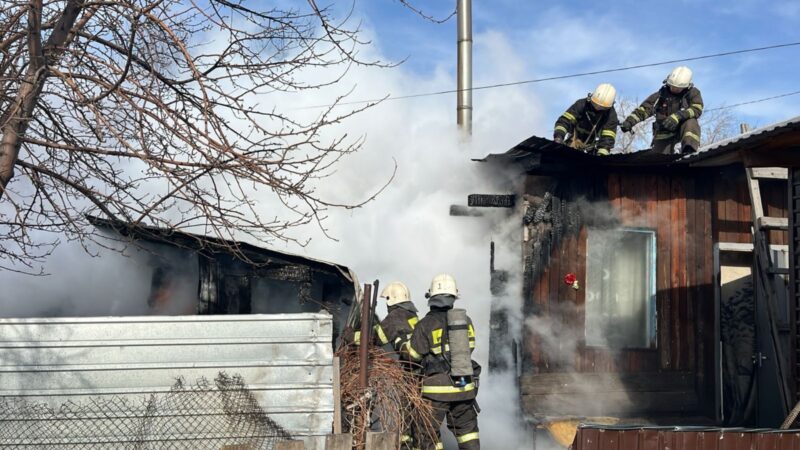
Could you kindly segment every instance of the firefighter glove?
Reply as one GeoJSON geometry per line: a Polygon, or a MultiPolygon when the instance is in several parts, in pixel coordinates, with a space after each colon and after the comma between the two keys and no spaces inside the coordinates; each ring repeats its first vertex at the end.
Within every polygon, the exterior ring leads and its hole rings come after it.
{"type": "Polygon", "coordinates": [[[621,130],[625,133],[630,132],[633,128],[636,123],[635,119],[633,117],[629,117],[622,123],[621,128],[621,130]]]}
{"type": "Polygon", "coordinates": [[[694,113],[690,111],[692,110],[690,109],[683,109],[674,114],[681,120],[679,121],[683,121],[691,118],[694,117],[694,113]]]}
{"type": "Polygon", "coordinates": [[[597,155],[602,156],[608,156],[610,153],[608,149],[603,148],[599,148],[597,151],[597,155]]]}
{"type": "Polygon", "coordinates": [[[676,114],[672,114],[662,122],[662,128],[667,131],[672,131],[676,130],[680,122],[680,117],[676,114]]]}
{"type": "Polygon", "coordinates": [[[553,141],[560,144],[563,144],[563,136],[562,136],[558,134],[554,135],[553,141]]]}

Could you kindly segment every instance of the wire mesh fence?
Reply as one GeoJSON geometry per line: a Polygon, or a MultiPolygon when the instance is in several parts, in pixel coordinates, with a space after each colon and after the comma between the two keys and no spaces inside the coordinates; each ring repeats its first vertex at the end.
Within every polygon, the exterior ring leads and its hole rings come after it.
{"type": "Polygon", "coordinates": [[[0,400],[0,449],[78,449],[101,450],[112,449],[149,450],[153,449],[182,450],[272,450],[279,441],[291,439],[290,435],[267,415],[241,377],[220,373],[212,382],[202,378],[190,386],[182,379],[177,380],[168,393],[154,394],[135,400],[117,395],[106,398],[96,398],[80,403],[66,402],[56,409],[45,403],[35,403],[13,397],[0,400]]]}

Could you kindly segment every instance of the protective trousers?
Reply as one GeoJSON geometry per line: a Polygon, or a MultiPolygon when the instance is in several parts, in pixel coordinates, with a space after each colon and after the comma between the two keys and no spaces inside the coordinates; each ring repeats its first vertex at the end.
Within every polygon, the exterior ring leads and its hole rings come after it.
{"type": "Polygon", "coordinates": [[[691,118],[682,122],[678,129],[672,132],[668,132],[664,130],[656,131],[652,145],[653,151],[664,154],[673,154],[675,145],[679,142],[681,143],[681,153],[694,153],[700,146],[701,128],[696,118],[691,118]]]}
{"type": "MultiPolygon", "coordinates": [[[[370,430],[374,432],[387,431],[396,431],[399,427],[397,423],[392,421],[388,423],[384,422],[381,418],[383,416],[388,416],[391,421],[391,415],[387,415],[383,414],[383,407],[380,402],[377,402],[373,408],[370,417],[370,430]]],[[[400,436],[401,450],[411,450],[415,448],[414,444],[413,433],[409,428],[408,430],[400,430],[400,436]]],[[[412,411],[408,411],[405,415],[407,417],[414,413],[412,411]]]]}
{"type": "Polygon", "coordinates": [[[419,438],[420,442],[419,449],[426,450],[442,449],[444,448],[438,433],[438,429],[446,417],[448,427],[455,436],[458,443],[459,450],[480,450],[480,442],[479,438],[477,413],[474,404],[474,400],[449,402],[444,402],[433,400],[429,400],[433,407],[435,420],[437,425],[437,437],[439,437],[438,442],[431,442],[426,437],[422,436],[419,438]]]}

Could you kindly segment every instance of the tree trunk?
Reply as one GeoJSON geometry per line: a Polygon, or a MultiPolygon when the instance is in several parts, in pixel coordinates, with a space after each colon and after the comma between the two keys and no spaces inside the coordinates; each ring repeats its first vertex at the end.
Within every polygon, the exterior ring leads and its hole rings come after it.
{"type": "Polygon", "coordinates": [[[48,66],[54,64],[58,59],[75,23],[83,8],[81,0],[68,1],[43,50],[42,48],[40,30],[42,8],[40,0],[31,0],[29,18],[29,44],[31,56],[27,73],[21,83],[15,101],[3,115],[0,144],[0,200],[12,177],[21,146],[21,139],[25,133],[41,94],[49,71],[48,66]]]}

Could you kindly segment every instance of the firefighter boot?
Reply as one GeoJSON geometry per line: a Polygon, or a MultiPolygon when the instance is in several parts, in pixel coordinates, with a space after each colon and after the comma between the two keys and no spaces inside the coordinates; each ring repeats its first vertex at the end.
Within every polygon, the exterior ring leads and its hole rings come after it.
{"type": "Polygon", "coordinates": [[[684,154],[695,153],[700,146],[701,129],[697,119],[692,118],[684,121],[681,125],[680,129],[681,143],[681,153],[684,154]]]}

